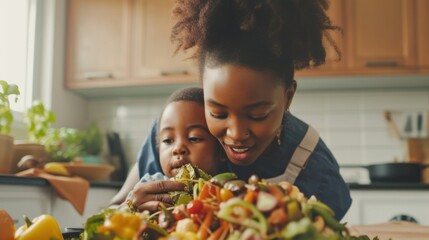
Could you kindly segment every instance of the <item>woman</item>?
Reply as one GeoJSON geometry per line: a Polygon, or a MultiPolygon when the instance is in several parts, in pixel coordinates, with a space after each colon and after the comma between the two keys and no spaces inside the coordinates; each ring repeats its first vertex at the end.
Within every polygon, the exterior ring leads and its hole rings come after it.
{"type": "MultiPolygon", "coordinates": [[[[229,160],[229,170],[237,174],[241,179],[246,180],[253,174],[271,181],[287,180],[297,185],[306,196],[314,195],[333,209],[338,220],[344,216],[351,204],[350,191],[339,173],[339,166],[333,155],[314,129],[291,114],[289,110],[297,85],[294,79],[294,70],[324,63],[325,53],[322,41],[325,31],[335,29],[325,12],[328,6],[325,0],[206,0],[182,1],[178,0],[173,11],[178,20],[172,30],[172,39],[178,43],[178,50],[196,49],[195,56],[199,61],[200,72],[204,93],[206,119],[209,130],[219,141],[223,147],[229,160]]],[[[141,185],[139,194],[133,194],[133,203],[138,209],[155,211],[160,201],[169,203],[168,191],[180,190],[184,187],[175,181],[160,181],[141,185]]],[[[154,127],[150,138],[143,146],[138,163],[140,175],[160,170],[154,136],[154,127]]]]}

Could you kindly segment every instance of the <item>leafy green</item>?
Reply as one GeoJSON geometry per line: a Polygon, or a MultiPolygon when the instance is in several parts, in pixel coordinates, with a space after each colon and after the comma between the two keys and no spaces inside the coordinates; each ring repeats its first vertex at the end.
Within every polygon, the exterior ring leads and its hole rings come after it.
{"type": "Polygon", "coordinates": [[[81,143],[82,139],[82,132],[77,129],[69,128],[62,128],[56,129],[52,128],[48,130],[47,135],[43,138],[42,142],[45,146],[46,150],[54,161],[65,162],[72,160],[75,157],[80,155],[82,151],[82,147],[81,143]]]}
{"type": "Polygon", "coordinates": [[[5,81],[4,80],[0,80],[0,87],[1,85],[0,92],[0,134],[9,134],[10,132],[11,126],[14,120],[10,107],[9,97],[13,95],[15,95],[15,97],[14,101],[17,102],[20,92],[18,86],[14,84],[9,84],[5,81]]]}
{"type": "Polygon", "coordinates": [[[84,226],[83,239],[86,240],[96,239],[96,235],[98,234],[98,227],[104,224],[105,217],[115,212],[115,209],[111,209],[107,208],[109,209],[104,209],[99,213],[97,214],[92,216],[85,221],[84,226]]]}
{"type": "Polygon", "coordinates": [[[43,138],[47,135],[49,130],[50,124],[54,123],[56,119],[55,114],[51,111],[45,108],[44,104],[40,101],[37,100],[33,102],[31,107],[26,111],[25,115],[25,119],[27,124],[29,141],[34,142],[40,143],[43,138]]]}
{"type": "Polygon", "coordinates": [[[170,180],[179,181],[185,185],[185,191],[176,191],[170,192],[170,196],[175,204],[176,205],[185,204],[192,200],[192,196],[194,185],[198,183],[198,179],[202,178],[207,182],[211,177],[211,176],[192,164],[185,164],[179,168],[177,175],[170,180]]]}
{"type": "Polygon", "coordinates": [[[99,155],[102,149],[103,140],[103,136],[99,128],[95,122],[93,122],[83,134],[82,144],[83,152],[90,155],[99,155]]]}

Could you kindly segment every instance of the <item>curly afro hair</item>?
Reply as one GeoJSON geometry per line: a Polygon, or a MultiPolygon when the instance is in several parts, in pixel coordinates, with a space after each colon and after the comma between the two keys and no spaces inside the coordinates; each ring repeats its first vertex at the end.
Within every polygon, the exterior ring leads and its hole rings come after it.
{"type": "Polygon", "coordinates": [[[333,26],[326,12],[329,5],[327,0],[176,0],[173,10],[173,15],[177,20],[172,29],[171,38],[173,42],[177,43],[177,51],[195,48],[194,58],[198,58],[201,71],[205,64],[223,64],[228,63],[237,64],[256,69],[271,71],[282,76],[287,84],[292,82],[295,69],[299,69],[324,64],[326,53],[321,39],[325,36],[334,47],[339,55],[340,54],[335,44],[325,30],[337,30],[339,27],[333,26]]]}

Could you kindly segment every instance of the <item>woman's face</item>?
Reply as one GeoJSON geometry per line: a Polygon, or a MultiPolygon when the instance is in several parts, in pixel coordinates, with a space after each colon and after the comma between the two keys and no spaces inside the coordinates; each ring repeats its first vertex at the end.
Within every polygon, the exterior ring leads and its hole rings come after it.
{"type": "Polygon", "coordinates": [[[160,120],[159,145],[161,167],[165,175],[169,177],[175,176],[179,168],[186,163],[191,163],[197,166],[209,174],[216,174],[219,166],[220,156],[216,138],[213,137],[208,130],[204,114],[204,106],[195,102],[185,101],[177,101],[167,105],[160,120]]]}
{"type": "Polygon", "coordinates": [[[274,141],[278,132],[281,127],[282,119],[285,111],[289,106],[296,88],[295,83],[286,90],[280,77],[269,72],[262,71],[258,71],[238,65],[226,64],[214,67],[207,67],[204,69],[203,82],[205,105],[205,112],[208,128],[213,135],[218,138],[224,149],[229,160],[236,165],[248,165],[253,163],[274,141]]]}

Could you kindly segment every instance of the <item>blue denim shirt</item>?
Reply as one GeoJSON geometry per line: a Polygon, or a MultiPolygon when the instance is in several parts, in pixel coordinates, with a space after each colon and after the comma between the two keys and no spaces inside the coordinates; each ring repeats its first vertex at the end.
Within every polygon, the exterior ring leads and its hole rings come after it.
{"type": "MultiPolygon", "coordinates": [[[[308,197],[313,195],[333,209],[338,220],[342,219],[350,207],[352,201],[349,189],[339,172],[339,166],[335,158],[321,138],[308,160],[307,165],[299,175],[294,184],[308,197]]],[[[227,170],[236,173],[239,178],[246,181],[253,173],[262,178],[272,178],[284,173],[292,155],[304,136],[308,128],[307,124],[289,113],[285,113],[283,125],[284,127],[281,145],[269,153],[265,153],[258,158],[253,164],[246,166],[238,166],[228,162],[227,170]]],[[[156,144],[156,123],[154,123],[151,132],[142,147],[138,157],[139,171],[140,177],[147,173],[152,174],[162,171],[160,165],[159,156],[156,144]]]]}

